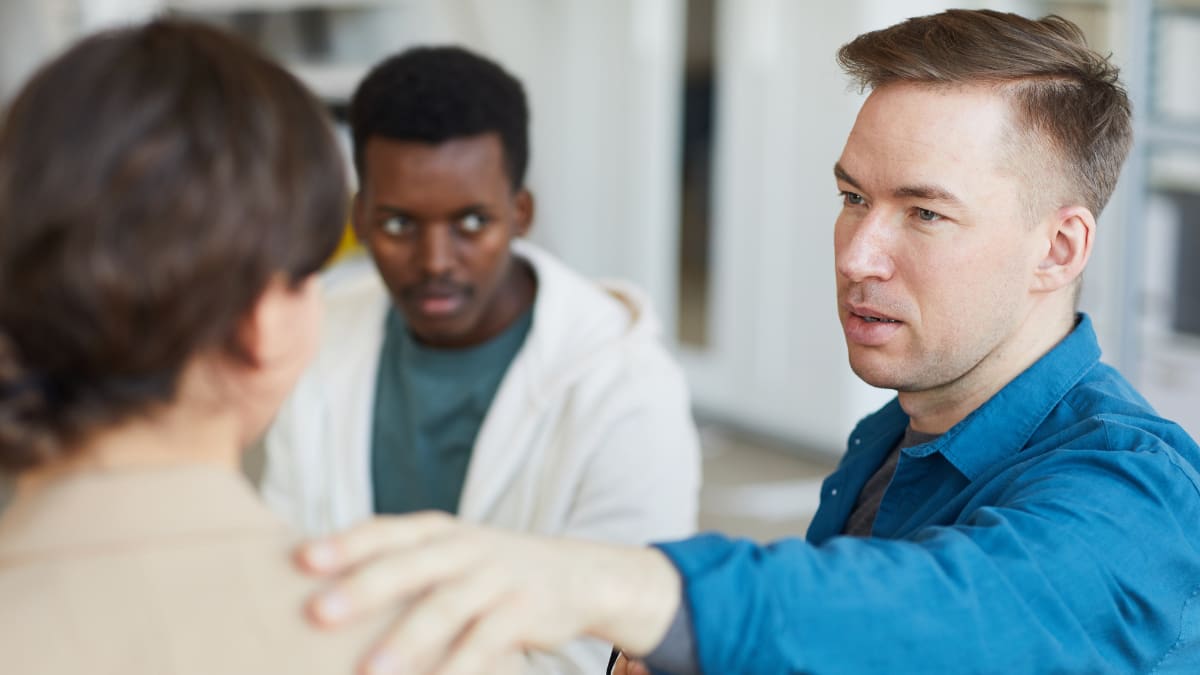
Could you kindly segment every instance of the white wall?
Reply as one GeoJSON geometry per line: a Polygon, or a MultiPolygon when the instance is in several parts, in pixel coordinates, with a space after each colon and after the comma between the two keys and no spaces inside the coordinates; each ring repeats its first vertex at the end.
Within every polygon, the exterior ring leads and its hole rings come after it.
{"type": "Polygon", "coordinates": [[[33,0],[0,0],[0,104],[8,100],[45,56],[69,39],[62,3],[33,0]]]}

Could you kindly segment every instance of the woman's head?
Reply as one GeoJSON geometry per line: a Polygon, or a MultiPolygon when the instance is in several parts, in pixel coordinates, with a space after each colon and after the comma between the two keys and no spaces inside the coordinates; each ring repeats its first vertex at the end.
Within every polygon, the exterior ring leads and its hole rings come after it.
{"type": "Polygon", "coordinates": [[[173,401],[184,368],[197,354],[220,352],[252,366],[256,357],[244,321],[270,287],[290,287],[299,294],[336,246],[345,214],[346,194],[341,158],[321,108],[292,76],[241,42],[210,28],[183,22],[161,21],[89,37],[39,71],[17,96],[0,126],[0,468],[25,469],[56,458],[86,435],[173,401]]]}

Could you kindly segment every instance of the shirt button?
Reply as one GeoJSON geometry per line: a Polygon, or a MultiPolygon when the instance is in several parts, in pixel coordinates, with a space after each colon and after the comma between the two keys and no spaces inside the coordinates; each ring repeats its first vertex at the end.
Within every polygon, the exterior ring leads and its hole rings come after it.
{"type": "Polygon", "coordinates": [[[854,445],[859,445],[861,441],[861,439],[859,438],[854,438],[853,441],[854,445]]]}
{"type": "Polygon", "coordinates": [[[831,496],[837,496],[838,492],[838,490],[837,488],[833,488],[832,490],[831,488],[831,496]]]}

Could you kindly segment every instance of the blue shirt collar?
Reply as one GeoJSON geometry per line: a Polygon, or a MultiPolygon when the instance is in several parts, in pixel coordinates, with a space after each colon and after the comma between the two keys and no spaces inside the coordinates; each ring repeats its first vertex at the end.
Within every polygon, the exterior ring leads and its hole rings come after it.
{"type": "MultiPolygon", "coordinates": [[[[1033,433],[1072,387],[1099,362],[1101,352],[1090,318],[1082,313],[1077,315],[1077,325],[1061,342],[982,405],[934,441],[905,449],[906,454],[923,457],[938,452],[969,480],[973,480],[1000,459],[1014,454],[1024,447],[1033,433]]],[[[895,427],[880,419],[885,426],[875,433],[895,434],[895,427]]],[[[907,425],[907,419],[897,401],[892,402],[907,425]]]]}
{"type": "MultiPolygon", "coordinates": [[[[974,481],[993,466],[1020,451],[1059,402],[1099,360],[1100,351],[1090,319],[1081,313],[1074,329],[1048,353],[1011,381],[989,400],[945,433],[932,441],[903,449],[904,454],[917,459],[940,454],[946,469],[956,472],[968,481],[974,481]]],[[[862,420],[851,435],[846,454],[838,468],[823,484],[821,504],[808,531],[808,541],[819,543],[840,532],[864,484],[902,438],[910,419],[894,397],[887,405],[862,420]]]]}

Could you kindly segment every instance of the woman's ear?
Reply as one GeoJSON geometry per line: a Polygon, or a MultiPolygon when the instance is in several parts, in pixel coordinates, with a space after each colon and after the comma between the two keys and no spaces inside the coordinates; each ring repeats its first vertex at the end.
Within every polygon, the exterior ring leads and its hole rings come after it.
{"type": "Polygon", "coordinates": [[[1096,225],[1094,217],[1090,210],[1081,206],[1070,206],[1059,209],[1046,227],[1047,243],[1044,255],[1039,262],[1035,274],[1035,290],[1042,292],[1053,292],[1073,285],[1082,274],[1091,255],[1096,225]]]}
{"type": "Polygon", "coordinates": [[[280,360],[289,361],[301,360],[307,362],[315,350],[320,328],[321,304],[316,274],[294,284],[282,275],[276,275],[268,284],[247,314],[240,321],[236,338],[241,352],[247,358],[247,365],[254,369],[268,369],[274,367],[280,360]]]}
{"type": "Polygon", "coordinates": [[[311,361],[319,343],[323,307],[318,283],[315,274],[298,283],[293,283],[283,275],[277,275],[268,285],[252,308],[240,322],[237,337],[242,358],[223,359],[224,368],[233,386],[225,391],[224,400],[232,402],[241,420],[243,443],[249,443],[261,434],[311,361]]]}

